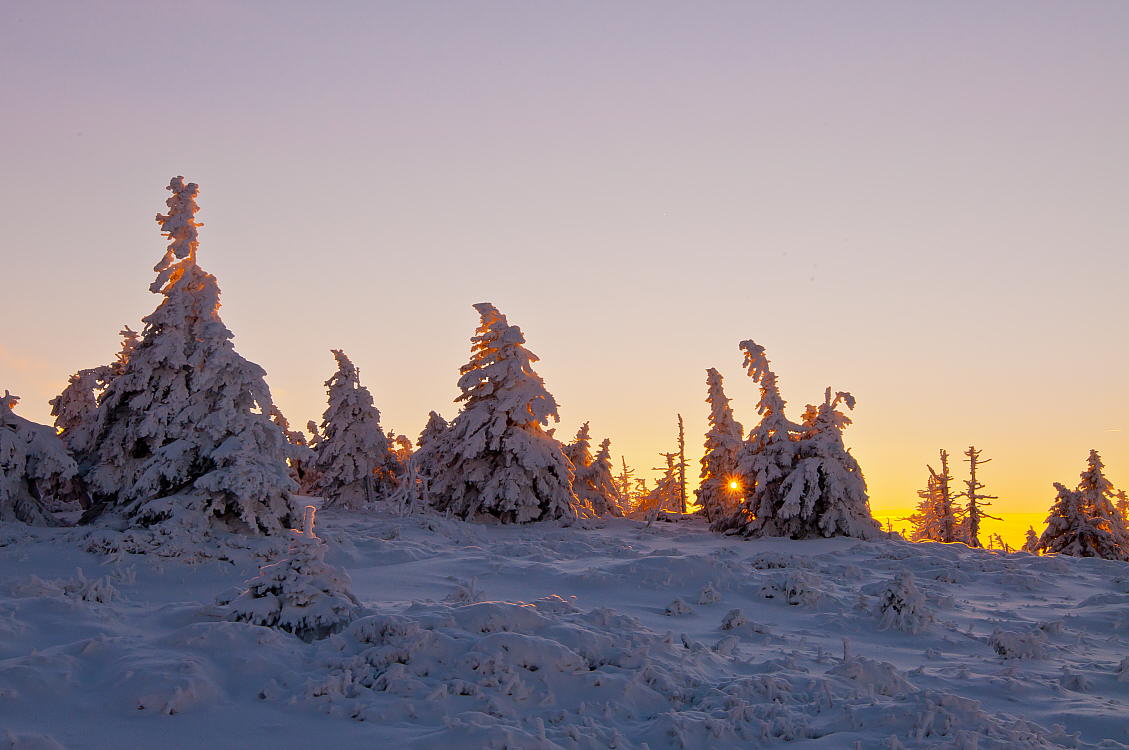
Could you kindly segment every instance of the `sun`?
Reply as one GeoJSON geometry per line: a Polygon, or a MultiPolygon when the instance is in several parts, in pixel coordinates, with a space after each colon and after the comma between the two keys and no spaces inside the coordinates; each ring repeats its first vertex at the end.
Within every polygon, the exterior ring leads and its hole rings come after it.
{"type": "Polygon", "coordinates": [[[739,487],[739,483],[735,480],[731,480],[728,485],[729,489],[733,490],[737,490],[739,487]]]}

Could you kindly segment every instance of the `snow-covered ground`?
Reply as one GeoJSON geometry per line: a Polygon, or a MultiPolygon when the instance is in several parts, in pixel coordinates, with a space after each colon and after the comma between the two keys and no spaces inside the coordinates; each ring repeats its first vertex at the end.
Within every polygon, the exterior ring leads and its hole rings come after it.
{"type": "Polygon", "coordinates": [[[651,748],[965,748],[1129,747],[1129,563],[998,554],[961,546],[847,539],[746,541],[713,535],[696,519],[644,527],[631,520],[587,522],[591,529],[556,525],[488,526],[435,518],[324,513],[318,519],[329,562],[346,568],[363,610],[343,632],[313,643],[265,627],[224,620],[224,601],[284,548],[279,541],[250,540],[210,561],[129,554],[125,536],[100,528],[45,529],[0,524],[0,748],[651,748]]]}

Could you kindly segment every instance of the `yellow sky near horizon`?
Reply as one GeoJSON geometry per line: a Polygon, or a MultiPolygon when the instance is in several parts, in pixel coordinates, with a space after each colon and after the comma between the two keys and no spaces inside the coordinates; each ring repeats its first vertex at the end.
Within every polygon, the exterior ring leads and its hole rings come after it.
{"type": "Polygon", "coordinates": [[[874,508],[911,507],[939,448],[950,450],[958,490],[969,443],[992,459],[982,473],[997,514],[1044,513],[1054,500],[1053,481],[1074,485],[1092,447],[1102,452],[1111,482],[1129,488],[1129,350],[1125,335],[1125,279],[1129,277],[1129,97],[1109,95],[1129,88],[1129,3],[996,2],[822,4],[742,2],[701,7],[675,3],[338,4],[332,9],[279,0],[267,15],[241,3],[197,4],[177,18],[178,35],[205,48],[170,92],[165,8],[157,4],[126,0],[115,4],[21,5],[18,23],[0,24],[1,96],[12,116],[0,119],[0,140],[10,145],[0,186],[5,242],[0,385],[23,397],[19,413],[42,423],[71,372],[111,361],[123,323],[135,328],[160,300],[146,291],[164,247],[153,220],[176,173],[201,184],[201,266],[218,277],[238,352],[264,367],[277,402],[295,426],[321,417],[334,348],[343,348],[360,368],[387,427],[415,437],[432,409],[454,417],[455,383],[477,321],[471,304],[490,300],[523,331],[562,413],[556,435],[567,441],[583,422],[645,474],[675,445],[677,412],[684,415],[693,479],[706,426],[705,369],[716,366],[745,428],[755,424],[756,387],[742,371],[738,341],[752,338],[767,349],[793,420],[830,385],[859,399],[844,439],[865,471],[874,508]]]}

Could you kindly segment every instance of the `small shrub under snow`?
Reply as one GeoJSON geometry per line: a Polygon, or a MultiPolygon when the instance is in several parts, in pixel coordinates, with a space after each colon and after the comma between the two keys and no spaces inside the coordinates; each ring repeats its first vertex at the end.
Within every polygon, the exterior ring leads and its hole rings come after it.
{"type": "Polygon", "coordinates": [[[685,616],[693,613],[693,609],[683,601],[680,599],[674,599],[666,608],[664,614],[671,616],[685,616]]]}
{"type": "Polygon", "coordinates": [[[906,569],[897,574],[882,593],[878,609],[883,629],[895,629],[916,634],[930,625],[933,620],[932,612],[927,608],[925,598],[916,587],[913,575],[906,569]]]}
{"type": "Polygon", "coordinates": [[[1004,659],[1041,659],[1046,658],[1045,637],[1042,631],[1024,632],[1019,632],[996,629],[989,638],[989,645],[1004,659]]]}
{"type": "Polygon", "coordinates": [[[248,581],[246,590],[229,604],[228,620],[247,622],[289,632],[307,641],[323,638],[340,630],[355,617],[360,608],[359,602],[351,592],[349,575],[344,571],[325,562],[325,543],[316,537],[296,534],[286,555],[277,562],[262,567],[258,575],[248,581]]]}

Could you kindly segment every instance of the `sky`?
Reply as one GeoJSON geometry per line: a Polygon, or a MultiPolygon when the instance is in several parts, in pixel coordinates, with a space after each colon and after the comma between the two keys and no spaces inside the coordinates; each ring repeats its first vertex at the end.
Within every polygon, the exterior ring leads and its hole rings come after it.
{"type": "Polygon", "coordinates": [[[1040,513],[1053,501],[1052,481],[1075,483],[1091,447],[1101,451],[1114,484],[1129,488],[1129,351],[1126,339],[1129,254],[1129,2],[432,2],[8,2],[0,4],[0,216],[4,240],[0,385],[23,397],[18,413],[41,422],[71,372],[112,360],[123,323],[134,326],[160,302],[147,290],[164,245],[155,222],[172,175],[200,183],[200,261],[224,290],[222,315],[241,354],[265,367],[276,401],[296,425],[321,416],[334,348],[345,348],[373,393],[385,427],[416,436],[431,409],[454,417],[457,370],[468,358],[477,301],[493,301],[523,332],[562,414],[557,436],[569,438],[583,420],[633,466],[650,470],[674,444],[676,412],[686,418],[689,455],[696,468],[706,422],[705,369],[717,366],[745,427],[755,424],[756,387],[742,371],[739,341],[751,338],[767,348],[794,419],[830,385],[859,399],[845,440],[864,467],[874,508],[909,508],[942,447],[962,479],[961,451],[973,443],[994,460],[980,472],[1000,512],[1040,513]]]}

